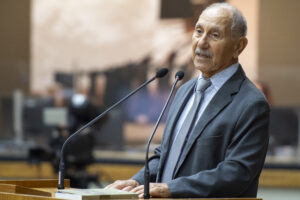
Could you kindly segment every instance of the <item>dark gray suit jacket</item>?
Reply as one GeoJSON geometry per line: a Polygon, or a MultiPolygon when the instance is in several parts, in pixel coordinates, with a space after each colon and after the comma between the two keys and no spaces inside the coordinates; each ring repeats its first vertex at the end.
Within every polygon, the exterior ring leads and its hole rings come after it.
{"type": "MultiPolygon", "coordinates": [[[[168,183],[172,197],[256,197],[259,177],[266,155],[268,143],[269,106],[263,95],[251,82],[245,75],[240,65],[237,71],[222,87],[213,98],[192,131],[175,172],[174,179],[168,183]]],[[[160,182],[163,169],[166,159],[173,131],[177,121],[193,89],[197,79],[193,79],[184,84],[178,91],[170,108],[162,142],[162,143],[155,151],[155,155],[151,157],[150,164],[151,182],[160,182]]],[[[132,178],[143,184],[144,180],[143,176],[144,168],[132,178]]]]}

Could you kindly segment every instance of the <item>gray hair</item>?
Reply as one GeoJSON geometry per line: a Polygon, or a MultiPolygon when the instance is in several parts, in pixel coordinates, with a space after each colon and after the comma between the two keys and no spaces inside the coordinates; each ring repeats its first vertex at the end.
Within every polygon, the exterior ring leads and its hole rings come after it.
{"type": "Polygon", "coordinates": [[[232,13],[232,20],[231,31],[231,35],[232,39],[236,39],[239,37],[246,36],[247,32],[247,23],[244,17],[240,11],[235,7],[227,3],[214,3],[207,7],[203,12],[206,10],[213,8],[220,8],[228,10],[232,13]]]}

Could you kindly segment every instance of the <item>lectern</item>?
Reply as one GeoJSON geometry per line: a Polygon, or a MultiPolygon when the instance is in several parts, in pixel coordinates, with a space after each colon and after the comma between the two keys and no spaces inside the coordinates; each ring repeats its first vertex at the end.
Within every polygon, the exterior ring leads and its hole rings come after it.
{"type": "MultiPolygon", "coordinates": [[[[57,190],[57,186],[58,180],[54,179],[46,179],[42,180],[0,180],[0,199],[3,200],[59,200],[58,198],[54,198],[54,194],[57,190]]],[[[217,198],[219,199],[211,198],[207,198],[205,199],[200,199],[203,200],[261,200],[263,199],[255,198],[217,198]]],[[[64,185],[66,188],[70,187],[70,181],[68,180],[64,180],[64,185]]],[[[160,199],[158,200],[162,200],[164,199],[160,199]]],[[[156,200],[158,199],[157,197],[156,200]]]]}
{"type": "MultiPolygon", "coordinates": [[[[56,199],[58,198],[54,198],[55,191],[56,193],[58,180],[54,179],[46,179],[44,180],[0,180],[0,199],[3,200],[39,200],[37,199],[44,200],[51,200],[56,199]]],[[[64,184],[66,188],[70,187],[70,181],[68,180],[64,180],[64,184]]]]}

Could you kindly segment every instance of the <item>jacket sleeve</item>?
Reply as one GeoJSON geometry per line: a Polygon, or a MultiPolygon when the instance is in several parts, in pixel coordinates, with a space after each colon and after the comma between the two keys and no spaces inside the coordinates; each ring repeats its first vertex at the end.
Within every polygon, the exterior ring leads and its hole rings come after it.
{"type": "Polygon", "coordinates": [[[225,159],[216,166],[218,167],[208,170],[204,170],[190,176],[180,177],[170,181],[168,184],[172,197],[184,197],[187,195],[190,197],[237,197],[248,189],[249,185],[253,183],[259,176],[264,163],[268,145],[268,133],[269,107],[267,102],[261,100],[246,106],[240,115],[234,129],[234,134],[225,152],[225,159]]]}

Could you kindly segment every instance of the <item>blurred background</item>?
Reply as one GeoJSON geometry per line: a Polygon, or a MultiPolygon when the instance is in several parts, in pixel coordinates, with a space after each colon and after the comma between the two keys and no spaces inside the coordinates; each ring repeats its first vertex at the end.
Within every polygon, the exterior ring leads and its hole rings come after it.
{"type": "MultiPolygon", "coordinates": [[[[55,0],[0,0],[0,179],[23,178],[56,178],[61,145],[66,138],[128,93],[153,76],[158,68],[167,67],[170,72],[167,76],[154,82],[108,114],[73,140],[67,150],[67,175],[74,187],[100,187],[117,179],[129,178],[143,165],[145,145],[167,97],[174,79],[174,74],[180,69],[184,70],[185,76],[181,84],[199,74],[194,70],[191,58],[191,39],[194,26],[202,10],[212,3],[225,1],[209,0],[55,0]]],[[[270,141],[267,159],[261,178],[259,195],[265,199],[289,195],[289,199],[299,196],[300,180],[300,108],[300,58],[298,53],[300,28],[298,24],[300,0],[226,0],[242,11],[248,22],[248,45],[239,59],[247,75],[265,94],[271,106],[270,141]]],[[[151,151],[160,143],[163,132],[165,115],[151,146],[151,151]]]]}

